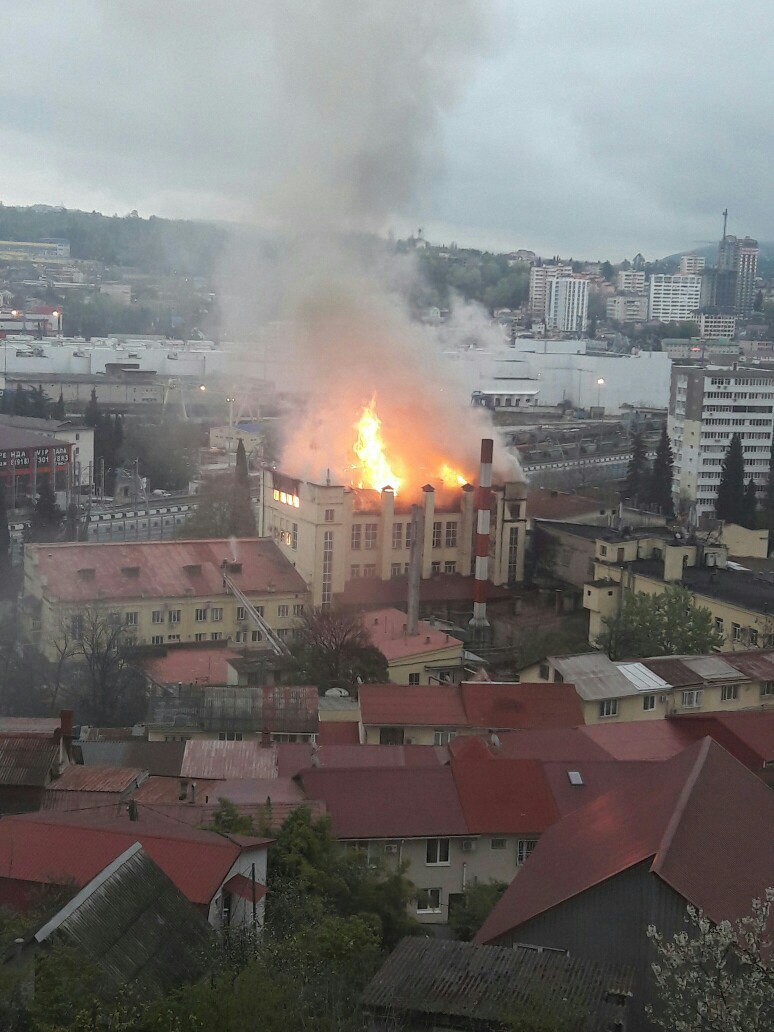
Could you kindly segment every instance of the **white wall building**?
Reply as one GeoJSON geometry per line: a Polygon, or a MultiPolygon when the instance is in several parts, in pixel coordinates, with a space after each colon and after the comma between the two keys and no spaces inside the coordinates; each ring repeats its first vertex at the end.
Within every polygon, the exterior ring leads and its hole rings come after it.
{"type": "Polygon", "coordinates": [[[660,274],[651,276],[649,284],[649,319],[664,322],[688,321],[694,317],[701,304],[701,277],[697,275],[678,275],[674,276],[660,274]]]}
{"type": "Polygon", "coordinates": [[[641,271],[630,270],[619,270],[617,274],[616,284],[617,290],[623,293],[645,294],[645,273],[641,271]]]}
{"type": "Polygon", "coordinates": [[[648,316],[648,299],[642,294],[626,293],[628,294],[618,294],[607,299],[606,306],[606,314],[608,319],[620,322],[637,322],[646,320],[648,316]]]}
{"type": "Polygon", "coordinates": [[[742,442],[746,482],[751,476],[762,490],[767,482],[774,427],[774,371],[753,367],[693,367],[674,365],[672,371],[668,423],[668,429],[674,452],[675,496],[695,503],[697,515],[713,512],[721,474],[721,468],[732,434],[739,433],[742,442]]]}
{"type": "Polygon", "coordinates": [[[568,265],[543,265],[541,266],[533,266],[530,271],[529,300],[529,310],[532,315],[544,318],[545,309],[547,283],[550,278],[560,276],[568,276],[572,274],[572,267],[568,265]]]}
{"type": "Polygon", "coordinates": [[[701,312],[698,319],[699,333],[700,338],[732,338],[736,330],[736,316],[732,314],[710,313],[701,312]]]}
{"type": "Polygon", "coordinates": [[[687,254],[681,256],[679,266],[679,275],[700,275],[705,267],[706,259],[702,256],[691,253],[687,254]]]}
{"type": "Polygon", "coordinates": [[[563,332],[583,332],[587,326],[588,294],[588,281],[579,277],[562,276],[560,277],[549,277],[546,282],[545,319],[546,328],[563,332]]]}

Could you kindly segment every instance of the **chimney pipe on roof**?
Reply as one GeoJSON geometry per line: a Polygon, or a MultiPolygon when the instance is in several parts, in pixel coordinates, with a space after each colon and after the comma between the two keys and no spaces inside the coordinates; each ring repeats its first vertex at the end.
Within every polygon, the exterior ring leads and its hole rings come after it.
{"type": "Polygon", "coordinates": [[[412,507],[411,534],[411,541],[408,582],[406,634],[412,636],[417,634],[419,615],[420,591],[424,538],[424,509],[415,503],[412,507]]]}
{"type": "Polygon", "coordinates": [[[269,748],[271,745],[271,739],[270,732],[268,727],[263,727],[261,734],[260,744],[262,748],[269,748]]]}
{"type": "Polygon", "coordinates": [[[469,626],[482,638],[489,626],[486,614],[486,588],[488,577],[490,523],[492,490],[493,439],[481,439],[481,462],[479,483],[476,494],[477,524],[476,528],[475,573],[473,600],[473,615],[469,626]]]}
{"type": "Polygon", "coordinates": [[[64,709],[60,711],[60,724],[62,736],[66,738],[72,738],[73,734],[73,711],[69,709],[64,709]]]}

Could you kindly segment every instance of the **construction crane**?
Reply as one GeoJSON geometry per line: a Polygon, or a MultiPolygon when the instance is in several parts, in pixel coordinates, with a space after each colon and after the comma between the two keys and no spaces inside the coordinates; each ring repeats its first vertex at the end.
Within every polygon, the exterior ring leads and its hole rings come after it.
{"type": "Polygon", "coordinates": [[[285,644],[269,626],[250,600],[234,582],[227,572],[229,564],[228,560],[224,559],[221,564],[221,570],[224,586],[237,600],[245,610],[252,623],[261,631],[275,655],[284,656],[289,655],[289,650],[285,644]]]}

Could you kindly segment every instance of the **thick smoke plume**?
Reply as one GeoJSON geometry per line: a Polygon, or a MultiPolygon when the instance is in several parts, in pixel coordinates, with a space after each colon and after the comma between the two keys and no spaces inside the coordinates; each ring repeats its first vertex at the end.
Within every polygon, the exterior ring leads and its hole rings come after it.
{"type": "MultiPolygon", "coordinates": [[[[275,175],[258,179],[254,216],[281,241],[257,267],[238,251],[241,280],[241,294],[255,297],[246,314],[233,305],[230,312],[254,325],[273,315],[281,324],[265,362],[272,380],[308,392],[307,412],[285,442],[281,464],[287,471],[317,479],[329,472],[336,481],[350,481],[355,422],[374,394],[387,449],[406,491],[433,480],[444,461],[474,479],[479,440],[491,430],[483,416],[470,409],[470,391],[451,374],[433,333],[409,318],[405,287],[416,271],[408,258],[398,259],[374,234],[384,234],[394,221],[421,207],[424,183],[441,173],[442,118],[490,43],[493,7],[475,0],[363,0],[304,0],[264,7],[278,91],[273,130],[267,143],[275,175]],[[266,298],[279,299],[279,310],[271,310],[266,298]]],[[[246,325],[232,327],[246,337],[246,325]]]]}

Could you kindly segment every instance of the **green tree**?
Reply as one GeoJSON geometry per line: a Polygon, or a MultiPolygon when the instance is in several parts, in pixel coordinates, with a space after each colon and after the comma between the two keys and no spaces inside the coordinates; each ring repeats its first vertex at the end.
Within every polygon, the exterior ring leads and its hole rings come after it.
{"type": "Polygon", "coordinates": [[[230,534],[239,537],[251,537],[256,535],[256,527],[250,492],[250,485],[246,454],[243,442],[240,438],[237,448],[231,502],[230,527],[230,534]]]}
{"type": "Polygon", "coordinates": [[[13,395],[13,414],[20,416],[31,416],[31,402],[28,392],[26,392],[20,383],[15,389],[13,395]]]}
{"type": "Polygon", "coordinates": [[[57,503],[51,475],[41,475],[40,480],[39,492],[31,522],[32,541],[51,541],[59,537],[64,517],[64,513],[57,503]]]}
{"type": "Polygon", "coordinates": [[[615,269],[610,262],[607,260],[601,264],[601,272],[604,278],[608,282],[612,282],[615,276],[615,269]]]}
{"type": "Polygon", "coordinates": [[[51,409],[51,418],[60,421],[64,420],[66,417],[66,410],[62,391],[60,390],[59,398],[54,404],[51,409]]]}
{"type": "Polygon", "coordinates": [[[627,473],[623,486],[622,493],[623,497],[636,505],[646,496],[648,484],[648,464],[643,435],[641,431],[634,431],[631,435],[632,455],[628,464],[627,473]]]}
{"type": "Polygon", "coordinates": [[[744,518],[745,509],[744,504],[745,489],[744,480],[744,462],[741,438],[738,433],[734,433],[731,437],[726,453],[721,466],[721,473],[715,505],[717,518],[726,522],[741,525],[744,518]]]}
{"type": "Polygon", "coordinates": [[[670,585],[659,595],[629,592],[625,593],[619,613],[603,621],[604,629],[597,643],[613,660],[664,655],[706,654],[723,647],[723,636],[714,629],[711,612],[707,609],[697,606],[689,590],[679,585],[670,585]]]}
{"type": "Polygon", "coordinates": [[[51,404],[51,400],[44,392],[42,386],[38,386],[37,388],[33,388],[30,393],[30,414],[34,417],[44,419],[48,418],[51,404]]]}
{"type": "Polygon", "coordinates": [[[92,387],[90,399],[85,408],[84,413],[84,420],[87,425],[96,429],[99,426],[101,418],[101,409],[98,401],[96,387],[92,387]]]}
{"type": "Polygon", "coordinates": [[[177,531],[176,536],[182,539],[223,538],[231,536],[232,521],[230,497],[218,484],[212,482],[205,485],[199,493],[195,511],[177,531]]]}
{"type": "Polygon", "coordinates": [[[343,687],[353,692],[359,682],[382,683],[388,681],[388,666],[386,658],[374,645],[361,617],[334,610],[317,608],[304,616],[298,631],[298,638],[289,661],[289,674],[303,683],[316,684],[321,693],[332,687],[343,687]]]}
{"type": "Polygon", "coordinates": [[[757,486],[751,476],[745,489],[742,505],[741,525],[749,529],[755,529],[757,525],[757,486]]]}
{"type": "Polygon", "coordinates": [[[254,834],[255,830],[251,816],[240,812],[234,803],[224,797],[218,797],[218,808],[213,812],[212,830],[225,834],[233,834],[250,835],[254,834]]]}
{"type": "Polygon", "coordinates": [[[714,922],[705,914],[692,906],[687,907],[686,920],[689,928],[668,939],[652,925],[646,932],[657,954],[652,967],[658,1004],[646,1008],[649,1017],[656,1025],[671,1032],[769,1032],[774,1026],[774,968],[771,964],[771,950],[774,943],[769,919],[774,901],[774,889],[768,888],[763,899],[752,900],[750,915],[732,924],[728,921],[714,922]]]}
{"type": "Polygon", "coordinates": [[[649,498],[650,503],[656,506],[658,511],[669,519],[674,517],[673,485],[674,471],[674,457],[670,441],[665,427],[664,427],[658,444],[650,481],[649,498]]]}
{"type": "Polygon", "coordinates": [[[504,883],[491,880],[487,882],[470,881],[462,893],[462,900],[454,907],[449,910],[449,925],[455,936],[462,941],[471,941],[508,886],[504,883]]]}

